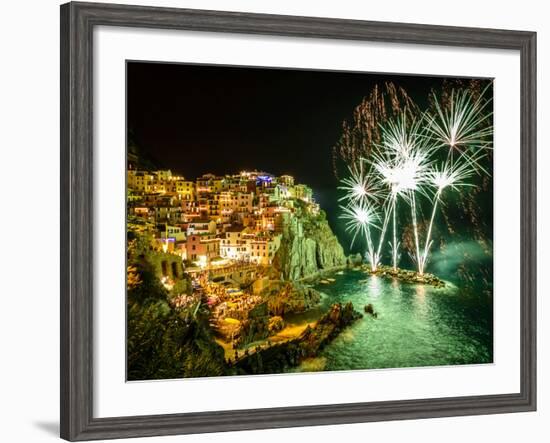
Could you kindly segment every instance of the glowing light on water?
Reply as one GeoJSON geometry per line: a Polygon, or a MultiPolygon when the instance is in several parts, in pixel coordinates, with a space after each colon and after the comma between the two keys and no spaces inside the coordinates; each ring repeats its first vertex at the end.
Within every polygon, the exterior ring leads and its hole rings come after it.
{"type": "Polygon", "coordinates": [[[382,286],[380,278],[376,275],[371,275],[368,280],[368,282],[369,294],[370,294],[376,297],[377,296],[381,294],[382,286]]]}
{"type": "Polygon", "coordinates": [[[419,299],[423,302],[425,301],[426,291],[426,287],[423,285],[415,285],[415,292],[419,299]]]}

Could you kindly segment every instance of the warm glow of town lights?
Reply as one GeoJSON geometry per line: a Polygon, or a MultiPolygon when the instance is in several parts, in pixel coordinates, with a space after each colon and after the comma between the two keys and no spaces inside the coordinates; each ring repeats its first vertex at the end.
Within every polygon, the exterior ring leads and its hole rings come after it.
{"type": "Polygon", "coordinates": [[[176,254],[204,270],[212,266],[229,265],[232,261],[251,262],[263,265],[270,264],[280,244],[281,231],[284,218],[293,215],[297,201],[303,202],[310,214],[319,213],[319,205],[315,202],[311,188],[295,182],[292,176],[286,175],[279,177],[261,171],[243,171],[234,175],[216,176],[212,174],[206,174],[193,180],[174,174],[170,170],[144,171],[129,169],[128,173],[129,207],[132,215],[161,229],[157,235],[159,248],[164,253],[176,254]]]}

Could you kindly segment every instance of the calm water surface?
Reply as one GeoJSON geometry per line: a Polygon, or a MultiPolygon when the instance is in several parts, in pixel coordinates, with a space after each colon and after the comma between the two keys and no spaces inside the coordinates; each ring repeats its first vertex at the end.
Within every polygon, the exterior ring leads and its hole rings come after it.
{"type": "Polygon", "coordinates": [[[427,286],[400,283],[396,281],[368,275],[359,271],[349,270],[340,275],[331,276],[337,280],[329,285],[319,285],[315,287],[325,295],[318,310],[287,319],[289,323],[302,323],[318,316],[320,311],[326,311],[332,303],[353,301],[355,309],[362,312],[365,305],[372,302],[378,318],[367,315],[345,330],[332,342],[325,347],[318,357],[304,362],[295,370],[300,371],[329,370],[343,370],[490,363],[493,357],[492,342],[492,297],[482,294],[466,294],[451,283],[441,290],[427,286]]]}

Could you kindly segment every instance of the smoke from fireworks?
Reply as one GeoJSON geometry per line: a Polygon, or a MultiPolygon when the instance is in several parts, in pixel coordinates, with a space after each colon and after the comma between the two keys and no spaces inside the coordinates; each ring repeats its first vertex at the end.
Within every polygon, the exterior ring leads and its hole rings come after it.
{"type": "Polygon", "coordinates": [[[381,141],[381,129],[379,123],[393,118],[404,112],[409,118],[419,113],[418,107],[404,89],[391,82],[386,82],[382,85],[375,85],[369,95],[362,100],[354,110],[352,122],[344,121],[341,138],[333,149],[333,167],[335,176],[339,178],[342,174],[339,168],[343,163],[345,172],[350,167],[358,167],[362,159],[367,158],[371,155],[373,146],[381,141]]]}

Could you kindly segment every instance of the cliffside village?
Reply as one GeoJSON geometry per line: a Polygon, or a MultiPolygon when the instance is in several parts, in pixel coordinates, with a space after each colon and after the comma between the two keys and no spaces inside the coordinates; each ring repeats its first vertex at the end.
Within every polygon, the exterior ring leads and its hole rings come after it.
{"type": "Polygon", "coordinates": [[[216,267],[233,262],[244,262],[262,265],[270,265],[279,246],[284,218],[292,216],[296,200],[302,200],[311,214],[317,214],[320,208],[313,198],[311,188],[302,184],[295,184],[293,177],[288,175],[278,177],[258,171],[244,171],[234,175],[218,176],[206,174],[194,180],[175,175],[170,170],[144,171],[129,169],[127,174],[129,216],[143,220],[155,237],[164,251],[174,253],[202,268],[216,267]]]}
{"type": "MultiPolygon", "coordinates": [[[[130,168],[127,172],[128,204],[128,231],[146,232],[154,238],[155,249],[164,254],[157,271],[165,288],[171,290],[183,273],[190,277],[194,289],[192,294],[174,294],[173,303],[180,307],[190,304],[199,296],[207,301],[213,312],[213,325],[217,328],[236,324],[247,317],[247,312],[260,302],[258,295],[269,285],[268,270],[281,243],[283,227],[293,216],[298,206],[312,215],[319,214],[319,205],[314,201],[311,188],[302,184],[297,184],[291,175],[278,176],[258,171],[243,171],[237,174],[221,176],[206,174],[191,181],[168,170],[147,171],[130,168]]],[[[227,333],[233,336],[237,327],[227,333]]]]}

